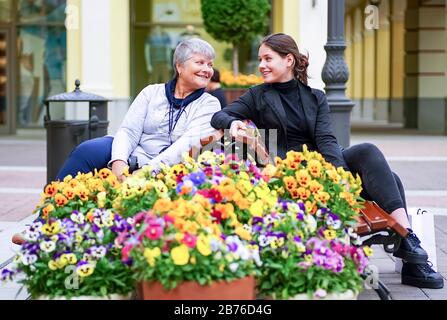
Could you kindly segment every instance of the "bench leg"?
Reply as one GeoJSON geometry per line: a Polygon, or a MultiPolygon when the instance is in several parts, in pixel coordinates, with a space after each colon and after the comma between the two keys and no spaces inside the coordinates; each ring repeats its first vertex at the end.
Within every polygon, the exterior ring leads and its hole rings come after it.
{"type": "Polygon", "coordinates": [[[392,300],[389,290],[383,282],[379,280],[378,283],[378,288],[376,289],[374,289],[382,301],[383,300],[392,300]]]}

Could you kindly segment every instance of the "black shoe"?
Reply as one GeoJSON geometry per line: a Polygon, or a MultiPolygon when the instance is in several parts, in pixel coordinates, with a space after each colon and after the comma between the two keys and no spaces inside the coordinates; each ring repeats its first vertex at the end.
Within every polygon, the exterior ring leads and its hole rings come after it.
{"type": "Polygon", "coordinates": [[[413,286],[421,288],[439,289],[444,287],[444,280],[442,276],[431,268],[432,266],[431,262],[427,262],[423,264],[417,264],[403,263],[401,274],[401,280],[402,284],[413,286]]]}
{"type": "Polygon", "coordinates": [[[406,237],[402,239],[399,247],[397,251],[395,251],[393,255],[409,263],[418,264],[422,264],[426,262],[428,258],[428,254],[420,245],[421,242],[412,230],[408,229],[410,232],[406,237]]]}

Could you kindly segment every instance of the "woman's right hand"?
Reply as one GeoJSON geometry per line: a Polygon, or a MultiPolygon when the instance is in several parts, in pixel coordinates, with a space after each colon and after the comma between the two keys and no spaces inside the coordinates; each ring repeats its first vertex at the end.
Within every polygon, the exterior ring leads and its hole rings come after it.
{"type": "Polygon", "coordinates": [[[231,123],[230,130],[230,135],[237,141],[239,141],[252,147],[253,148],[257,147],[256,146],[257,139],[255,133],[252,129],[248,127],[246,123],[242,121],[236,120],[231,123]]]}
{"type": "Polygon", "coordinates": [[[246,137],[246,133],[247,127],[245,123],[239,120],[236,120],[232,122],[230,128],[230,133],[231,137],[235,138],[236,140],[240,140],[242,137],[242,139],[246,137]]]}
{"type": "Polygon", "coordinates": [[[124,161],[120,160],[117,160],[112,163],[112,171],[114,175],[118,178],[118,180],[122,182],[124,179],[125,178],[124,174],[125,168],[129,165],[124,161]]]}

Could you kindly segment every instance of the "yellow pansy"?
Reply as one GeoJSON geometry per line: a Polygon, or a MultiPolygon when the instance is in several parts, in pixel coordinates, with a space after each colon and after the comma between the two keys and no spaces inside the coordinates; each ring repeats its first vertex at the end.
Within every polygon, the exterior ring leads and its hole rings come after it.
{"type": "Polygon", "coordinates": [[[76,269],[76,273],[82,278],[90,276],[94,271],[95,267],[93,264],[88,263],[80,266],[76,269]]]}
{"type": "Polygon", "coordinates": [[[251,181],[242,180],[237,183],[236,188],[244,195],[246,195],[252,190],[253,186],[250,182],[251,181]]]}
{"type": "Polygon", "coordinates": [[[309,184],[311,179],[310,175],[309,175],[307,170],[301,169],[295,173],[295,176],[298,182],[298,184],[302,187],[308,187],[309,184]]]}
{"type": "Polygon", "coordinates": [[[209,238],[203,235],[199,235],[197,238],[197,241],[196,246],[198,250],[202,255],[207,256],[211,254],[211,249],[210,242],[209,238]]]}
{"type": "Polygon", "coordinates": [[[65,254],[61,255],[60,259],[62,263],[66,264],[64,265],[68,264],[72,265],[77,263],[77,259],[75,254],[71,253],[69,254],[65,254]]]}
{"type": "Polygon", "coordinates": [[[252,216],[261,217],[262,217],[263,213],[263,204],[262,200],[257,200],[250,206],[249,211],[252,216]]]}
{"type": "Polygon", "coordinates": [[[58,265],[56,261],[52,260],[51,260],[48,262],[48,266],[50,270],[54,270],[53,271],[58,269],[58,265]]]}
{"type": "Polygon", "coordinates": [[[54,222],[49,222],[42,226],[42,233],[45,235],[51,236],[59,233],[60,229],[61,230],[59,221],[52,221],[54,222]]]}
{"type": "Polygon", "coordinates": [[[104,191],[97,193],[97,200],[98,206],[99,208],[103,208],[105,206],[106,200],[106,195],[107,195],[105,191],[104,191]]]}
{"type": "Polygon", "coordinates": [[[335,230],[328,229],[323,232],[325,239],[329,240],[329,241],[334,239],[336,238],[336,234],[335,230]]]}
{"type": "Polygon", "coordinates": [[[242,226],[236,228],[235,232],[241,239],[249,241],[252,237],[251,236],[250,231],[247,230],[242,226]]]}
{"type": "Polygon", "coordinates": [[[176,247],[172,249],[170,254],[173,261],[175,265],[185,265],[188,263],[190,255],[189,254],[189,250],[187,246],[183,244],[181,245],[176,247]]]}
{"type": "Polygon", "coordinates": [[[144,252],[143,254],[147,261],[150,266],[153,267],[155,264],[155,259],[161,255],[161,252],[159,248],[158,247],[150,249],[151,248],[145,248],[144,252]]]}
{"type": "Polygon", "coordinates": [[[371,256],[373,254],[373,250],[372,248],[368,246],[364,246],[363,249],[364,252],[367,257],[371,256]]]}

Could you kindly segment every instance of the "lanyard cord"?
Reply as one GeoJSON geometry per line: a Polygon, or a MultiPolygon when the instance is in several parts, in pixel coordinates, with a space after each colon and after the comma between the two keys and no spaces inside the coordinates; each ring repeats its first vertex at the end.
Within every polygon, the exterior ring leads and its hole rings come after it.
{"type": "Polygon", "coordinates": [[[176,125],[182,114],[185,110],[186,106],[183,105],[183,101],[182,101],[179,112],[177,114],[174,119],[175,110],[174,109],[173,103],[170,104],[169,111],[169,121],[168,126],[169,126],[168,130],[169,135],[170,145],[172,145],[172,133],[174,130],[176,125]]]}

